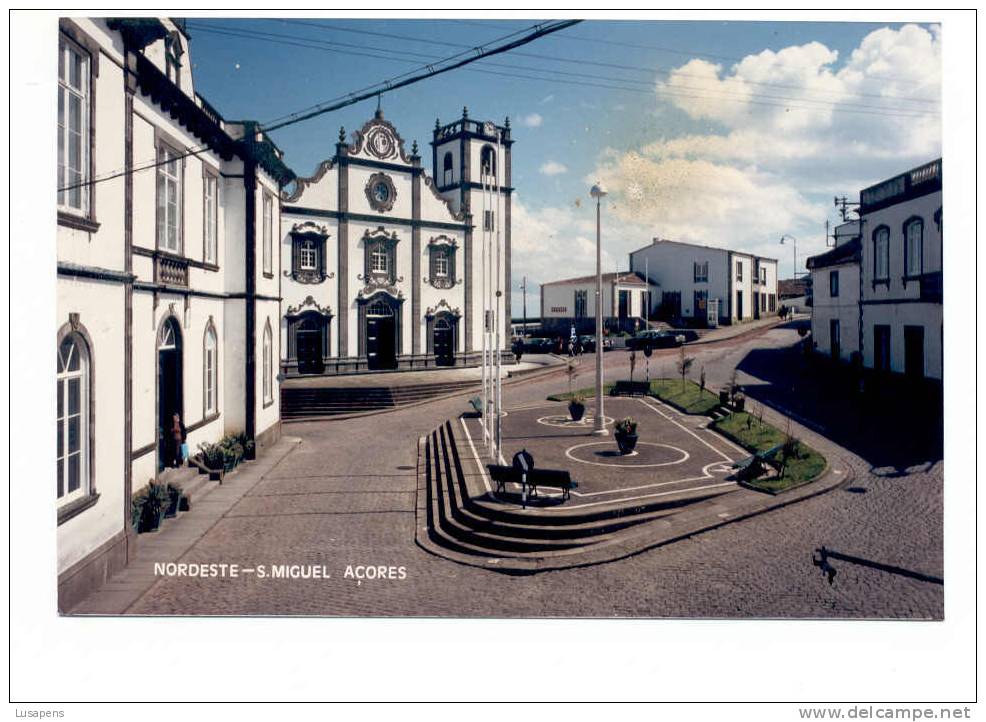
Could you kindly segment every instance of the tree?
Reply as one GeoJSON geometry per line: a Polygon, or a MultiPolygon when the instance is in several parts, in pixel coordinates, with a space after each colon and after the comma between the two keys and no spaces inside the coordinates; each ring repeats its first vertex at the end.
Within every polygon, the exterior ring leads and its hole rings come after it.
{"type": "Polygon", "coordinates": [[[679,360],[677,366],[678,373],[680,374],[682,382],[682,392],[684,392],[685,386],[685,379],[694,361],[694,358],[685,356],[685,351],[683,345],[680,350],[679,360]]]}
{"type": "Polygon", "coordinates": [[[578,374],[578,367],[573,361],[569,360],[566,365],[566,374],[568,378],[568,387],[569,395],[571,395],[573,383],[578,374]]]}
{"type": "Polygon", "coordinates": [[[631,385],[632,387],[633,378],[636,362],[636,351],[632,349],[629,356],[630,378],[631,385]]]}
{"type": "Polygon", "coordinates": [[[706,385],[706,374],[705,369],[703,364],[700,371],[700,391],[704,394],[705,389],[706,385]]]}

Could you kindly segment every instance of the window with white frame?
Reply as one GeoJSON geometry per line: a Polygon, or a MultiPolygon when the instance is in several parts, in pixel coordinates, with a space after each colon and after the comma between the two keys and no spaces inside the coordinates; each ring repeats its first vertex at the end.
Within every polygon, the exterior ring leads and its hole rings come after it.
{"type": "Polygon", "coordinates": [[[90,360],[85,342],[78,334],[72,333],[63,340],[57,349],[57,497],[59,506],[86,495],[89,489],[89,476],[88,461],[90,452],[89,445],[89,390],[90,360]]]}
{"type": "Polygon", "coordinates": [[[449,266],[448,252],[443,249],[435,251],[434,262],[434,273],[436,277],[445,278],[448,276],[449,266]]]}
{"type": "Polygon", "coordinates": [[[203,214],[204,262],[214,264],[218,263],[217,219],[218,215],[218,186],[216,177],[210,174],[205,174],[203,178],[203,214]]]}
{"type": "Polygon", "coordinates": [[[315,240],[307,239],[300,242],[298,251],[299,264],[300,270],[315,271],[318,267],[318,251],[315,240]]]}
{"type": "Polygon", "coordinates": [[[704,282],[708,282],[708,261],[704,262],[694,262],[694,273],[693,277],[695,283],[704,282]]]}
{"type": "Polygon", "coordinates": [[[181,233],[182,171],[179,153],[165,144],[159,144],[157,152],[158,163],[157,170],[157,240],[159,248],[176,253],[180,253],[182,244],[181,233]]]}
{"type": "Polygon", "coordinates": [[[273,402],[273,374],[272,351],[272,335],[269,319],[266,324],[263,336],[263,346],[262,350],[263,358],[263,396],[265,405],[273,402]]]}
{"type": "Polygon", "coordinates": [[[887,280],[889,277],[889,228],[883,226],[875,230],[873,246],[874,251],[873,274],[873,280],[887,280]]]}
{"type": "Polygon", "coordinates": [[[905,230],[905,242],[906,246],[905,251],[905,276],[910,277],[915,277],[920,275],[922,271],[923,233],[923,221],[919,219],[915,219],[907,223],[905,230]]]}
{"type": "Polygon", "coordinates": [[[389,254],[386,248],[381,244],[376,244],[371,251],[371,271],[375,273],[389,273],[389,254]]]}
{"type": "Polygon", "coordinates": [[[218,346],[216,333],[211,321],[206,329],[204,338],[203,369],[204,416],[209,416],[217,413],[218,401],[218,346]]]}
{"type": "Polygon", "coordinates": [[[272,266],[273,252],[273,198],[269,193],[264,193],[263,200],[263,269],[266,274],[271,274],[273,270],[272,266]]]}
{"type": "Polygon", "coordinates": [[[85,184],[89,179],[89,170],[90,58],[88,54],[63,36],[59,42],[58,133],[58,204],[60,208],[81,213],[88,213],[89,192],[85,184]]]}

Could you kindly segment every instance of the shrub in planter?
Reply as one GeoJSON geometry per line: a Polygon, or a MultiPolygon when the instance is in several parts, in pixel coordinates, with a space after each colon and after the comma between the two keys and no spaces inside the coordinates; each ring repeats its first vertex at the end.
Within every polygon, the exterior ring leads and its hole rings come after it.
{"type": "Polygon", "coordinates": [[[179,505],[179,511],[185,512],[190,511],[190,499],[186,494],[182,494],[180,498],[179,505]]]}
{"type": "Polygon", "coordinates": [[[578,396],[570,400],[568,407],[572,421],[579,422],[583,418],[585,411],[585,406],[583,398],[578,396]]]}
{"type": "Polygon", "coordinates": [[[201,461],[208,468],[211,480],[220,480],[225,469],[225,456],[223,448],[218,444],[212,444],[207,442],[203,442],[198,445],[201,461]]]}
{"type": "Polygon", "coordinates": [[[728,390],[720,390],[718,394],[719,401],[720,405],[727,405],[729,401],[729,395],[730,395],[728,390]]]}
{"type": "Polygon", "coordinates": [[[143,508],[142,523],[143,531],[156,531],[162,522],[170,502],[170,497],[166,485],[150,480],[145,490],[146,500],[143,508]]]}
{"type": "Polygon", "coordinates": [[[734,410],[740,412],[744,410],[745,404],[745,397],[739,394],[734,397],[733,402],[734,410]]]}
{"type": "Polygon", "coordinates": [[[173,483],[168,483],[167,488],[169,500],[165,515],[167,517],[172,517],[176,516],[179,510],[181,500],[183,493],[182,488],[180,485],[173,483]]]}
{"type": "Polygon", "coordinates": [[[144,508],[147,501],[147,496],[145,491],[139,491],[132,497],[131,504],[131,523],[135,533],[141,532],[141,526],[144,513],[144,508]]]}
{"type": "Polygon", "coordinates": [[[616,423],[614,434],[621,454],[630,454],[634,449],[638,440],[637,431],[637,422],[631,417],[627,417],[616,423]]]}

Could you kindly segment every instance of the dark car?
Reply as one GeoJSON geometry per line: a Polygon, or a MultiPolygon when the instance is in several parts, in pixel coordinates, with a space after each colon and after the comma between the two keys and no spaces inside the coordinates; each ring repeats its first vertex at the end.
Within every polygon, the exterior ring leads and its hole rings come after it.
{"type": "Polygon", "coordinates": [[[552,353],[556,351],[556,343],[550,338],[523,338],[515,340],[512,346],[513,353],[552,353]]]}
{"type": "MultiPolygon", "coordinates": [[[[594,353],[596,349],[596,345],[595,336],[591,335],[583,335],[578,338],[578,342],[581,346],[583,352],[588,353],[594,353]]],[[[612,341],[608,338],[603,338],[603,352],[610,351],[612,348],[612,341]]]]}
{"type": "Polygon", "coordinates": [[[660,330],[645,330],[628,339],[625,346],[630,350],[639,350],[644,351],[648,349],[673,348],[680,346],[685,342],[685,337],[681,334],[660,330]]]}

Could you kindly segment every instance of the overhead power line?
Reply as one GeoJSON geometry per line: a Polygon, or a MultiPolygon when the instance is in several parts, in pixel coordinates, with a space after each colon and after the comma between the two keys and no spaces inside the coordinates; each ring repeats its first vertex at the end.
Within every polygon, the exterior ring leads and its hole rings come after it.
{"type": "MultiPolygon", "coordinates": [[[[660,93],[674,97],[721,99],[725,101],[790,109],[813,110],[832,110],[870,115],[886,115],[896,117],[914,117],[937,115],[937,111],[923,108],[908,108],[846,102],[803,96],[794,96],[753,92],[749,94],[733,93],[719,89],[690,85],[662,86],[660,93]],[[780,103],[769,101],[794,101],[780,103]],[[804,102],[811,105],[797,105],[804,102]]],[[[581,86],[597,87],[649,94],[653,93],[654,81],[563,71],[555,69],[505,63],[481,62],[469,71],[506,77],[581,86]],[[577,83],[529,73],[545,73],[579,79],[577,83]],[[516,72],[496,72],[479,68],[500,68],[527,73],[523,75],[516,72]],[[618,85],[586,82],[586,79],[607,81],[618,85]],[[648,91],[637,87],[627,87],[623,84],[646,85],[648,91]]],[[[433,56],[412,51],[391,49],[251,30],[229,30],[197,23],[189,26],[198,31],[228,36],[262,40],[271,43],[322,50],[327,52],[368,57],[418,64],[407,56],[434,60],[433,56]],[[362,50],[336,50],[335,46],[357,48],[362,50]],[[380,55],[366,50],[390,54],[380,55]]],[[[516,53],[516,55],[532,55],[528,53],[516,53]]]]}
{"type": "MultiPolygon", "coordinates": [[[[362,101],[468,65],[483,58],[498,55],[579,23],[581,20],[563,20],[537,24],[525,30],[510,33],[504,39],[519,35],[519,38],[489,48],[490,43],[477,46],[466,52],[461,52],[443,60],[428,64],[360,90],[348,94],[335,102],[330,101],[298,111],[266,124],[261,124],[253,130],[269,133],[357,103],[362,101]]],[[[158,161],[86,181],[59,188],[59,192],[107,181],[140,170],[147,170],[179,159],[197,155],[213,148],[215,144],[205,144],[165,161],[158,161]]]]}
{"type": "MultiPolygon", "coordinates": [[[[596,61],[580,58],[571,58],[548,54],[524,52],[513,52],[512,56],[586,65],[639,72],[686,77],[706,78],[693,73],[682,72],[678,69],[669,70],[659,67],[654,68],[596,61]]],[[[434,46],[434,39],[348,27],[332,23],[297,19],[280,19],[283,23],[334,30],[343,32],[416,42],[434,46]]],[[[850,92],[817,88],[812,93],[821,93],[881,99],[890,99],[916,103],[935,104],[940,102],[936,99],[889,94],[858,92],[850,92]]],[[[804,89],[794,84],[752,80],[743,78],[743,82],[747,84],[788,89],[804,89]]],[[[444,40],[441,44],[453,47],[469,47],[469,46],[444,40]]],[[[555,37],[561,38],[574,37],[569,33],[561,33],[555,37]]],[[[625,44],[612,41],[604,41],[622,47],[625,44]]],[[[494,27],[507,27],[500,23],[493,23],[494,27]]],[[[688,53],[681,51],[685,55],[702,55],[699,53],[688,53]]],[[[879,77],[870,75],[871,79],[879,77]]],[[[742,58],[731,58],[738,61],[742,58]]],[[[357,48],[366,46],[351,46],[357,48]]]]}

